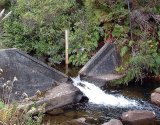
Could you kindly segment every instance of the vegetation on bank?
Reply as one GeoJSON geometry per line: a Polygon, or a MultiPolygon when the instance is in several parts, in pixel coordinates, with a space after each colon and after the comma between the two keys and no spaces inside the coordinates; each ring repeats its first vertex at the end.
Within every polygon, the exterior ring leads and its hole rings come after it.
{"type": "Polygon", "coordinates": [[[31,116],[27,115],[27,111],[23,110],[22,111],[17,109],[17,105],[15,104],[16,105],[12,104],[4,104],[4,102],[2,101],[0,101],[0,124],[5,125],[43,125],[42,121],[43,117],[43,115],[42,114],[35,116],[31,116]]]}
{"type": "Polygon", "coordinates": [[[70,63],[76,66],[83,65],[92,57],[92,53],[96,51],[99,44],[107,38],[109,34],[112,34],[114,42],[117,46],[119,52],[122,57],[122,65],[115,70],[120,73],[124,73],[127,75],[122,79],[117,82],[126,83],[135,78],[138,80],[142,80],[146,75],[158,75],[160,72],[160,54],[159,50],[160,48],[159,44],[160,40],[160,4],[159,0],[133,0],[129,2],[129,0],[121,1],[123,0],[42,0],[44,1],[36,0],[3,0],[3,4],[9,5],[9,9],[13,12],[9,19],[2,23],[3,33],[1,40],[2,45],[8,47],[15,47],[23,50],[38,57],[44,56],[48,57],[50,63],[61,63],[64,59],[64,29],[70,29],[69,42],[70,42],[69,49],[69,59],[70,63]]]}
{"type": "MultiPolygon", "coordinates": [[[[28,107],[21,109],[23,108],[19,108],[18,103],[14,103],[12,98],[14,82],[18,80],[17,79],[15,76],[14,79],[10,81],[10,80],[3,84],[2,88],[2,92],[0,102],[0,124],[3,125],[42,125],[43,115],[44,117],[43,113],[39,113],[36,117],[36,115],[29,114],[30,111],[32,110],[32,111],[36,109],[33,105],[30,110],[28,107]],[[11,102],[12,100],[12,104],[11,102]]],[[[0,72],[1,73],[4,71],[2,70],[0,72]]]]}

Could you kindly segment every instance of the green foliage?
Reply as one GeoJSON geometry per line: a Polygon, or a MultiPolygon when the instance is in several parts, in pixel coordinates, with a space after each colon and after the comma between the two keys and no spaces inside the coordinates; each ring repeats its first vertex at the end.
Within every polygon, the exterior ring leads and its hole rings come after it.
{"type": "Polygon", "coordinates": [[[121,49],[120,54],[122,58],[126,53],[128,51],[128,47],[127,46],[123,46],[121,49]]]}
{"type": "Polygon", "coordinates": [[[8,9],[11,3],[11,1],[9,0],[0,0],[0,8],[3,9],[3,8],[8,9]]]}
{"type": "Polygon", "coordinates": [[[125,69],[123,66],[120,66],[115,69],[118,73],[124,73],[125,69]]]}
{"type": "Polygon", "coordinates": [[[91,2],[86,0],[85,5],[85,7],[81,9],[83,10],[78,10],[76,17],[74,14],[73,16],[76,21],[76,23],[74,23],[73,29],[70,33],[70,48],[69,53],[70,51],[70,56],[69,61],[74,65],[83,65],[89,60],[90,56],[90,54],[89,53],[94,50],[97,46],[97,42],[99,38],[99,33],[101,29],[102,28],[98,27],[98,23],[99,23],[97,19],[99,18],[99,15],[93,10],[92,5],[88,4],[91,2]]]}
{"type": "Polygon", "coordinates": [[[160,38],[160,32],[159,30],[158,35],[160,38]]]}
{"type": "Polygon", "coordinates": [[[119,25],[115,25],[114,29],[112,33],[114,37],[121,37],[123,34],[122,35],[123,31],[123,27],[119,25]]]}
{"type": "MultiPolygon", "coordinates": [[[[44,112],[44,105],[38,107],[39,109],[39,111],[38,116],[34,116],[34,119],[30,114],[29,116],[29,112],[32,110],[33,111],[37,109],[33,106],[32,106],[30,110],[27,107],[19,108],[20,107],[16,104],[18,103],[10,103],[10,96],[12,92],[12,88],[14,83],[17,79],[15,76],[12,81],[7,81],[7,82],[3,84],[2,96],[0,102],[0,124],[7,125],[42,125],[43,112],[40,112],[43,110],[44,112]]],[[[3,71],[1,68],[1,72],[3,71]]]]}
{"type": "MultiPolygon", "coordinates": [[[[43,0],[45,1],[30,0],[26,1],[22,0],[17,0],[17,4],[14,5],[10,8],[13,12],[12,17],[3,23],[3,28],[5,32],[3,35],[3,45],[9,47],[13,47],[18,48],[39,57],[45,55],[49,55],[51,59],[49,59],[51,63],[61,63],[64,59],[64,29],[70,29],[69,42],[69,62],[76,66],[80,65],[84,65],[90,58],[90,53],[95,50],[98,44],[98,41],[105,30],[107,34],[108,29],[104,27],[99,27],[101,20],[105,20],[108,22],[114,20],[118,22],[125,19],[128,13],[124,7],[124,3],[119,1],[111,6],[110,6],[104,1],[100,1],[92,0],[94,1],[87,0],[83,1],[82,4],[74,0],[60,0],[62,1],[56,0],[43,0]]],[[[111,23],[112,26],[114,27],[113,34],[115,37],[119,38],[123,36],[126,28],[118,24],[111,23]]]]}
{"type": "Polygon", "coordinates": [[[11,105],[13,106],[9,105],[11,106],[7,105],[5,105],[2,101],[1,103],[2,105],[0,106],[2,106],[0,110],[0,123],[5,125],[9,125],[12,120],[11,120],[13,117],[14,112],[15,114],[15,106],[11,105]]]}
{"type": "MultiPolygon", "coordinates": [[[[134,79],[135,77],[137,81],[138,80],[142,80],[145,77],[150,74],[151,75],[158,75],[160,70],[160,53],[157,52],[157,44],[159,44],[155,41],[149,40],[151,41],[140,41],[139,44],[139,48],[136,53],[136,54],[130,57],[129,62],[127,62],[127,66],[122,68],[127,69],[127,73],[125,69],[124,72],[126,75],[125,77],[118,81],[115,82],[118,83],[128,84],[129,81],[134,79]]],[[[116,71],[120,72],[119,70],[116,71]]]]}
{"type": "Polygon", "coordinates": [[[4,6],[8,1],[9,0],[1,0],[0,2],[0,6],[4,6]]]}
{"type": "Polygon", "coordinates": [[[1,101],[0,102],[0,109],[1,109],[5,108],[5,104],[1,101]]]}
{"type": "MultiPolygon", "coordinates": [[[[128,17],[127,10],[125,9],[121,9],[125,12],[122,15],[123,18],[120,18],[120,20],[114,20],[114,24],[116,21],[116,23],[113,27],[113,35],[116,40],[122,60],[122,65],[116,69],[117,72],[125,75],[121,80],[113,81],[116,83],[124,84],[128,84],[128,82],[135,79],[136,80],[141,80],[149,75],[159,75],[160,73],[160,68],[159,64],[160,54],[158,46],[158,42],[159,30],[159,25],[155,23],[154,26],[157,31],[155,31],[158,35],[157,37],[151,34],[148,34],[141,29],[140,26],[135,26],[134,27],[133,22],[128,22],[130,21],[128,17]],[[129,27],[129,23],[131,23],[133,27],[129,27]],[[131,37],[131,31],[132,33],[132,40],[131,37]]],[[[154,12],[155,14],[159,14],[159,10],[160,6],[159,7],[158,1],[147,1],[137,0],[139,1],[135,1],[136,9],[141,6],[145,6],[147,5],[149,7],[144,7],[145,11],[148,12],[154,12]]],[[[122,4],[119,4],[120,8],[124,8],[122,4]]],[[[119,10],[120,9],[116,10],[119,11],[119,10]]]]}
{"type": "MultiPolygon", "coordinates": [[[[26,111],[22,111],[22,108],[20,112],[18,108],[17,110],[17,105],[12,104],[10,105],[6,104],[1,101],[0,102],[0,124],[7,125],[43,125],[42,120],[44,115],[42,114],[44,113],[40,113],[36,116],[32,116],[28,115],[26,111]]],[[[24,108],[23,110],[25,110],[24,108]]],[[[49,125],[48,123],[47,125],[49,125]]]]}
{"type": "Polygon", "coordinates": [[[1,0],[0,3],[0,5],[4,5],[5,4],[5,0],[1,0]]]}
{"type": "Polygon", "coordinates": [[[55,63],[59,63],[64,60],[64,32],[66,28],[70,30],[69,40],[70,44],[69,49],[70,47],[69,55],[70,53],[70,63],[77,65],[82,65],[86,63],[90,57],[89,53],[97,47],[97,42],[99,38],[99,31],[97,17],[95,19],[95,14],[91,7],[86,1],[85,6],[81,5],[74,0],[60,0],[62,1],[56,0],[47,0],[43,1],[31,0],[26,1],[22,0],[17,0],[17,4],[10,9],[14,12],[12,16],[9,20],[5,22],[3,26],[5,33],[3,36],[3,44],[8,47],[15,47],[25,51],[29,53],[34,52],[35,56],[50,55],[50,62],[55,63]]]}
{"type": "Polygon", "coordinates": [[[111,1],[107,1],[103,0],[103,3],[102,0],[94,0],[99,2],[98,3],[98,4],[95,2],[97,7],[98,6],[99,6],[98,8],[104,11],[103,13],[103,17],[105,21],[115,23],[115,21],[118,25],[122,20],[124,20],[128,14],[128,10],[126,8],[125,10],[124,3],[124,2],[120,0],[114,1],[116,2],[111,3],[111,1]],[[105,15],[104,13],[105,11],[105,15]]]}
{"type": "Polygon", "coordinates": [[[30,117],[26,120],[25,125],[43,125],[42,122],[42,118],[44,118],[40,115],[36,116],[34,118],[34,121],[32,117],[30,117]]]}

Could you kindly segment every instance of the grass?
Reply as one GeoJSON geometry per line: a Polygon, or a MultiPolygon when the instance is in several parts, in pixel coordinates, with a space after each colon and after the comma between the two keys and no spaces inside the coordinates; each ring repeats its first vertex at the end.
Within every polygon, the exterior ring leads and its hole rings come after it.
{"type": "MultiPolygon", "coordinates": [[[[0,124],[5,125],[43,125],[42,120],[43,122],[43,113],[40,113],[36,116],[32,116],[28,114],[28,112],[27,108],[25,109],[18,109],[18,104],[14,103],[16,104],[11,103],[11,99],[12,89],[14,85],[14,83],[18,80],[15,76],[11,81],[9,80],[5,83],[4,83],[2,87],[3,87],[3,93],[2,97],[0,101],[0,124]]],[[[3,72],[3,70],[0,70],[0,72],[3,72]]]]}

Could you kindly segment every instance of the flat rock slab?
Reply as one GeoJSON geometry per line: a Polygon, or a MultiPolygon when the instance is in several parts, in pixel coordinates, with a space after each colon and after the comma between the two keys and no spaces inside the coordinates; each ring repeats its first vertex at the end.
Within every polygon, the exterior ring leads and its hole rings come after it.
{"type": "Polygon", "coordinates": [[[11,98],[14,100],[21,100],[22,94],[25,92],[29,97],[34,95],[38,90],[43,91],[45,91],[56,86],[57,84],[65,82],[68,80],[68,77],[62,73],[50,67],[34,58],[16,49],[4,49],[0,50],[0,67],[3,71],[0,75],[1,76],[0,83],[0,87],[1,91],[0,96],[2,93],[2,87],[4,83],[8,80],[10,80],[12,81],[15,76],[18,80],[19,81],[14,82],[13,87],[11,98]]]}
{"type": "Polygon", "coordinates": [[[124,125],[155,125],[155,121],[156,117],[155,113],[150,111],[144,110],[134,110],[132,111],[124,112],[121,117],[122,121],[124,125]]]}
{"type": "Polygon", "coordinates": [[[156,104],[156,105],[160,106],[160,93],[155,92],[151,94],[151,102],[156,104]]]}
{"type": "Polygon", "coordinates": [[[82,94],[79,89],[75,87],[71,84],[62,84],[54,88],[49,90],[41,97],[35,97],[37,96],[32,97],[29,101],[25,102],[21,102],[23,103],[19,105],[19,109],[23,109],[23,108],[25,109],[27,107],[32,107],[32,105],[36,106],[36,110],[30,110],[29,114],[30,113],[37,113],[39,109],[38,108],[39,106],[43,106],[44,104],[45,111],[43,112],[50,112],[54,109],[57,108],[73,103],[79,102],[82,97],[82,94]]]}
{"type": "Polygon", "coordinates": [[[110,121],[103,124],[101,125],[123,125],[121,121],[117,119],[111,119],[110,121]]]}
{"type": "Polygon", "coordinates": [[[89,77],[103,80],[108,81],[121,78],[123,76],[118,74],[115,72],[116,66],[117,68],[120,62],[120,57],[116,51],[115,46],[114,44],[106,43],[90,60],[88,62],[79,72],[79,74],[83,77],[89,77]]]}
{"type": "Polygon", "coordinates": [[[38,105],[46,104],[46,111],[49,111],[55,108],[61,107],[69,104],[79,102],[82,96],[82,94],[79,89],[75,87],[71,84],[63,84],[61,85],[60,85],[48,91],[47,92],[43,98],[42,98],[38,101],[35,103],[38,105]]]}

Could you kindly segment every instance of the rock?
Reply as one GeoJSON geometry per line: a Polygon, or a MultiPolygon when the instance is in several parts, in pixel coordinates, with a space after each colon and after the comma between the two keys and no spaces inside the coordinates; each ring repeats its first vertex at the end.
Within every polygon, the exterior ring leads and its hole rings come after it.
{"type": "Polygon", "coordinates": [[[38,106],[41,107],[44,105],[45,110],[44,111],[44,112],[48,112],[52,111],[52,110],[69,104],[79,102],[80,96],[82,97],[82,93],[80,92],[78,88],[77,88],[71,84],[62,84],[52,89],[48,90],[44,96],[40,98],[39,97],[37,101],[34,100],[33,102],[32,100],[28,102],[25,102],[18,106],[19,109],[25,109],[26,107],[30,108],[33,105],[37,106],[36,109],[38,110],[30,111],[31,114],[34,114],[39,111],[38,106]]]}
{"type": "Polygon", "coordinates": [[[160,87],[159,87],[155,89],[154,92],[155,92],[160,94],[160,87]]]}
{"type": "Polygon", "coordinates": [[[77,119],[69,121],[64,122],[59,125],[90,125],[85,122],[87,120],[84,118],[80,118],[78,119],[77,119]]]}
{"type": "Polygon", "coordinates": [[[156,104],[160,106],[160,93],[157,93],[155,92],[151,94],[151,102],[156,104]]]}
{"type": "Polygon", "coordinates": [[[154,112],[149,111],[145,110],[134,110],[132,111],[124,112],[121,117],[122,121],[124,125],[155,125],[155,120],[156,116],[154,112]]]}
{"type": "Polygon", "coordinates": [[[38,104],[42,104],[42,103],[44,104],[45,103],[47,107],[46,108],[47,111],[49,111],[55,108],[58,108],[64,106],[68,104],[75,103],[80,101],[80,97],[82,97],[82,94],[79,89],[74,86],[71,84],[63,84],[61,85],[60,85],[48,91],[46,95],[36,103],[38,104]]]}
{"type": "Polygon", "coordinates": [[[116,119],[112,119],[108,122],[101,125],[123,125],[121,121],[116,119]]]}

